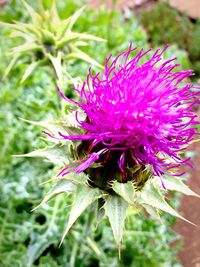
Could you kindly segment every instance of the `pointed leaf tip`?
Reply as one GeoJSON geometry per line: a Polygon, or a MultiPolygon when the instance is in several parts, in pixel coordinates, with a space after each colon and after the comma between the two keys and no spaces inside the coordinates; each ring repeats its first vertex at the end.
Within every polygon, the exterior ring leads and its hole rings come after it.
{"type": "Polygon", "coordinates": [[[70,181],[62,180],[61,180],[48,192],[42,201],[39,205],[32,209],[32,211],[34,211],[40,207],[44,204],[48,202],[50,199],[59,194],[63,193],[67,193],[69,194],[75,191],[76,187],[74,183],[70,181]]]}
{"type": "Polygon", "coordinates": [[[42,17],[38,14],[40,13],[38,13],[33,9],[31,5],[28,4],[25,0],[21,0],[23,4],[29,13],[31,17],[34,24],[39,25],[41,23],[42,19],[42,17]]]}
{"type": "Polygon", "coordinates": [[[48,56],[53,66],[59,82],[59,83],[61,87],[63,86],[62,82],[63,84],[62,69],[62,62],[61,64],[62,57],[61,52],[58,52],[57,57],[54,57],[50,54],[48,54],[48,56]]]}
{"type": "Polygon", "coordinates": [[[20,56],[18,55],[19,54],[15,55],[9,64],[5,71],[3,77],[3,79],[4,81],[12,69],[15,65],[17,61],[20,56]]]}
{"type": "Polygon", "coordinates": [[[120,183],[116,181],[114,181],[112,185],[112,187],[115,192],[116,193],[120,196],[131,205],[134,205],[134,201],[135,193],[136,191],[133,183],[129,181],[130,182],[124,183],[120,183]]]}
{"type": "Polygon", "coordinates": [[[59,166],[62,167],[69,163],[67,157],[67,151],[65,147],[63,146],[57,145],[53,145],[55,146],[48,146],[42,149],[36,150],[26,154],[16,155],[12,155],[15,157],[39,157],[46,158],[46,159],[54,164],[59,166]]]}
{"type": "Polygon", "coordinates": [[[41,63],[41,61],[38,61],[31,63],[26,70],[20,82],[20,84],[23,84],[24,82],[31,74],[41,63]]]}
{"type": "Polygon", "coordinates": [[[193,225],[196,225],[190,221],[186,219],[182,216],[175,210],[165,201],[164,197],[160,191],[160,189],[157,185],[157,187],[154,185],[152,180],[145,184],[145,186],[138,194],[138,198],[140,202],[141,205],[146,204],[170,214],[183,220],[193,225]]]}
{"type": "Polygon", "coordinates": [[[168,190],[176,191],[184,194],[189,196],[193,196],[198,197],[200,198],[200,195],[199,195],[190,189],[187,185],[183,183],[181,178],[180,177],[168,176],[164,176],[163,179],[165,185],[168,190]]]}
{"type": "Polygon", "coordinates": [[[72,205],[72,206],[66,230],[65,230],[61,240],[60,245],[62,244],[65,237],[72,226],[78,218],[84,211],[84,210],[103,195],[101,191],[97,188],[90,188],[89,186],[81,185],[83,186],[79,186],[78,190],[77,190],[75,199],[72,205]]]}
{"type": "Polygon", "coordinates": [[[117,195],[110,195],[105,197],[105,202],[104,207],[106,216],[108,217],[109,221],[110,222],[114,237],[118,246],[118,249],[120,249],[120,243],[122,238],[124,227],[124,222],[126,217],[126,213],[128,208],[128,203],[121,197],[117,195]]]}
{"type": "Polygon", "coordinates": [[[86,7],[87,6],[84,6],[79,9],[71,16],[69,24],[67,28],[67,31],[71,31],[72,28],[80,16],[82,12],[83,12],[86,7]]]}

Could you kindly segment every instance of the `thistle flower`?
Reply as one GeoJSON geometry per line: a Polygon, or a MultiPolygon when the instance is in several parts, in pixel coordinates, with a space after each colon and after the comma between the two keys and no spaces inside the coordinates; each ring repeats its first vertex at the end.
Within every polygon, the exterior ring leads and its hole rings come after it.
{"type": "Polygon", "coordinates": [[[101,217],[103,209],[108,218],[113,231],[114,237],[120,249],[120,242],[123,234],[124,224],[129,206],[134,207],[134,212],[144,209],[152,216],[158,218],[160,210],[187,221],[172,208],[165,200],[164,195],[169,189],[193,196],[199,196],[183,183],[180,177],[175,175],[176,169],[182,164],[189,164],[187,159],[183,159],[179,156],[197,133],[195,125],[199,123],[193,111],[194,104],[198,102],[199,88],[187,83],[187,78],[193,74],[191,70],[185,71],[175,70],[179,65],[174,63],[175,58],[163,61],[163,54],[167,48],[157,50],[151,54],[151,49],[145,51],[141,50],[131,58],[131,54],[137,51],[130,46],[128,51],[124,51],[112,60],[111,56],[107,58],[103,73],[93,74],[90,68],[86,81],[75,89],[80,97],[79,101],[69,99],[59,90],[62,97],[76,107],[74,113],[75,120],[71,124],[68,113],[65,122],[48,123],[44,122],[35,124],[47,128],[46,134],[50,136],[52,141],[56,141],[55,146],[30,153],[26,156],[44,156],[57,164],[61,170],[54,180],[55,184],[52,189],[43,200],[42,204],[55,195],[75,192],[75,197],[71,210],[67,226],[63,238],[77,219],[86,208],[93,205],[101,217]],[[148,61],[143,60],[148,56],[148,61]],[[162,180],[161,184],[157,176],[162,180]]]}
{"type": "Polygon", "coordinates": [[[99,169],[106,168],[111,170],[111,174],[107,175],[108,181],[111,181],[118,176],[117,180],[121,182],[133,181],[137,182],[138,178],[135,172],[140,170],[149,172],[160,177],[171,169],[171,173],[182,164],[186,163],[189,164],[187,160],[181,158],[179,153],[183,151],[192,139],[197,133],[196,129],[197,117],[193,111],[193,105],[197,103],[197,97],[200,93],[200,90],[188,83],[184,83],[189,76],[193,75],[192,70],[182,71],[174,71],[180,65],[174,63],[175,58],[163,61],[162,56],[167,48],[167,46],[162,50],[158,49],[150,57],[148,61],[141,63],[145,55],[150,54],[151,49],[144,52],[142,48],[132,59],[128,59],[134,50],[130,46],[128,50],[119,54],[114,60],[111,56],[106,59],[104,72],[93,75],[90,68],[86,81],[81,88],[76,88],[81,100],[73,103],[86,115],[86,120],[79,120],[79,110],[76,117],[79,127],[83,130],[82,134],[69,136],[62,133],[60,135],[63,139],[76,140],[81,140],[82,142],[78,149],[78,154],[83,157],[75,168],[67,167],[61,171],[59,175],[65,176],[69,172],[74,171],[78,173],[85,171],[95,162],[103,164],[99,169]]]}

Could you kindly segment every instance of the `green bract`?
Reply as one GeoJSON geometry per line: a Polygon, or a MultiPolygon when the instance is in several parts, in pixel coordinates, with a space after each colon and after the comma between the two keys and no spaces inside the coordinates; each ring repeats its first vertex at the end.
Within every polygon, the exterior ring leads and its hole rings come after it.
{"type": "MultiPolygon", "coordinates": [[[[164,211],[172,215],[182,219],[190,223],[190,222],[174,210],[165,200],[165,195],[168,191],[163,189],[162,185],[157,177],[152,177],[145,183],[143,187],[138,186],[134,182],[130,181],[126,183],[121,183],[116,180],[110,184],[110,188],[105,190],[97,187],[92,187],[88,175],[83,172],[79,174],[71,173],[63,177],[53,177],[49,182],[53,182],[53,187],[47,194],[39,206],[39,207],[55,196],[63,193],[69,195],[74,194],[74,199],[66,228],[63,235],[61,244],[64,238],[78,218],[86,209],[92,206],[90,209],[96,210],[96,222],[107,216],[110,223],[114,237],[120,250],[120,243],[123,235],[124,223],[128,213],[128,209],[132,209],[136,213],[144,210],[151,216],[160,220],[160,212],[164,211]]],[[[57,166],[57,172],[67,165],[73,162],[75,158],[77,159],[76,151],[79,144],[79,142],[63,141],[47,137],[53,144],[42,149],[23,155],[27,157],[43,157],[57,166]]],[[[173,177],[169,176],[163,178],[166,188],[170,191],[175,191],[192,196],[199,196],[185,185],[180,177],[173,177]]],[[[43,125],[46,130],[53,135],[55,134],[55,124],[57,128],[69,133],[78,131],[80,130],[73,125],[69,125],[67,117],[65,121],[49,122],[43,122],[33,123],[39,126],[43,125]]],[[[96,168],[95,164],[92,168],[96,168]]]]}
{"type": "Polygon", "coordinates": [[[73,15],[66,19],[61,19],[57,10],[55,0],[53,0],[51,6],[46,10],[42,4],[40,12],[36,12],[28,3],[22,0],[23,5],[25,6],[31,17],[32,21],[31,23],[24,23],[16,21],[12,24],[0,22],[1,26],[9,27],[11,31],[11,37],[15,38],[18,37],[23,39],[23,43],[18,46],[12,48],[10,53],[13,57],[4,74],[4,78],[8,75],[11,70],[20,59],[22,59],[29,64],[20,82],[24,82],[37,67],[43,65],[52,65],[57,77],[61,85],[63,80],[62,76],[63,72],[61,63],[66,62],[70,63],[78,59],[88,62],[96,66],[101,67],[101,65],[81,50],[80,47],[88,45],[88,41],[92,40],[97,41],[105,41],[105,40],[87,33],[83,33],[73,32],[72,29],[77,20],[83,11],[85,7],[83,7],[76,11],[73,15]]]}

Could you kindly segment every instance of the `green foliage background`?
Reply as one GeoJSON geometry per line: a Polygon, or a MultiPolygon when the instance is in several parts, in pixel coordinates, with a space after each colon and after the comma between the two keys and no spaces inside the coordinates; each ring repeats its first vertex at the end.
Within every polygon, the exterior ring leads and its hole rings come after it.
{"type": "Polygon", "coordinates": [[[181,14],[176,10],[171,7],[166,3],[159,3],[150,11],[144,11],[141,17],[141,21],[147,31],[149,35],[149,40],[153,46],[156,46],[168,43],[168,44],[172,44],[177,43],[178,47],[187,51],[190,62],[191,61],[194,70],[199,77],[200,75],[200,20],[198,19],[195,21],[191,21],[186,14],[181,14]]]}
{"type": "MultiPolygon", "coordinates": [[[[24,84],[20,86],[20,80],[27,66],[23,64],[18,63],[5,82],[1,80],[0,107],[0,166],[0,266],[7,267],[22,267],[33,266],[48,267],[67,266],[87,267],[98,266],[105,267],[109,266],[118,267],[126,266],[141,267],[178,266],[176,256],[178,245],[171,246],[170,243],[180,239],[170,229],[175,220],[169,216],[163,216],[164,224],[153,220],[144,215],[132,214],[127,222],[125,235],[122,244],[121,260],[118,259],[117,248],[113,240],[111,230],[106,222],[100,223],[98,227],[88,224],[91,212],[85,213],[67,237],[62,246],[58,247],[68,216],[68,207],[72,200],[62,196],[51,201],[46,205],[34,212],[30,212],[42,199],[45,194],[49,189],[49,185],[41,183],[51,178],[54,172],[53,166],[48,162],[43,162],[39,159],[16,158],[11,155],[26,153],[44,146],[40,128],[26,123],[19,118],[37,121],[59,117],[60,101],[54,84],[52,75],[47,68],[37,69],[34,73],[24,84]]],[[[115,54],[126,48],[131,40],[136,47],[148,47],[148,38],[143,29],[130,12],[126,12],[126,19],[117,11],[108,12],[104,7],[96,11],[87,9],[77,23],[75,29],[81,32],[85,31],[108,40],[108,42],[97,44],[93,42],[85,50],[89,55],[102,64],[107,56],[111,53],[115,54]]],[[[19,0],[12,0],[0,14],[0,20],[7,21],[18,20],[27,22],[30,18],[19,0]]],[[[0,37],[0,76],[2,76],[5,69],[11,59],[7,53],[10,47],[16,44],[16,40],[9,38],[9,30],[1,28],[0,37]]],[[[83,4],[83,1],[75,1],[69,0],[65,1],[57,0],[58,5],[61,16],[66,17],[83,4]]],[[[84,78],[89,65],[78,60],[73,66],[64,66],[73,77],[78,76],[84,78]]],[[[190,64],[184,51],[178,50],[176,46],[172,46],[168,51],[168,56],[176,55],[186,69],[190,64]]],[[[73,96],[69,88],[63,88],[67,95],[73,96]]],[[[176,197],[171,205],[177,206],[176,197]]],[[[48,6],[48,1],[44,1],[48,6]]],[[[33,4],[37,7],[37,2],[33,4]]]]}

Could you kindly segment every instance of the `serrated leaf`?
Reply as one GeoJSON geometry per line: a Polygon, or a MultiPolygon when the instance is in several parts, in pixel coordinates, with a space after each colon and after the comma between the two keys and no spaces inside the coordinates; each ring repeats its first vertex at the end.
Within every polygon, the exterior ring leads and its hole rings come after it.
{"type": "Polygon", "coordinates": [[[21,37],[21,38],[25,39],[25,40],[30,42],[34,42],[35,37],[29,33],[24,32],[20,31],[12,31],[10,35],[11,38],[21,37]]]}
{"type": "Polygon", "coordinates": [[[138,192],[138,200],[140,203],[141,204],[146,204],[158,209],[159,209],[168,213],[179,218],[192,224],[194,224],[180,215],[165,201],[164,197],[160,191],[158,187],[155,187],[151,180],[149,183],[148,181],[140,192],[138,192]]]}
{"type": "Polygon", "coordinates": [[[46,184],[50,182],[52,182],[56,183],[60,181],[60,180],[64,180],[72,182],[75,184],[80,184],[86,186],[84,185],[88,184],[89,176],[82,172],[83,173],[76,173],[72,172],[68,174],[61,178],[57,176],[42,183],[42,184],[46,184]]]}
{"type": "Polygon", "coordinates": [[[109,220],[113,233],[115,239],[118,245],[120,252],[120,243],[122,238],[124,227],[124,222],[126,217],[126,213],[129,205],[128,204],[123,198],[117,195],[110,195],[103,198],[105,199],[104,210],[105,208],[105,213],[109,220]]]}
{"type": "Polygon", "coordinates": [[[66,193],[69,194],[75,191],[76,189],[76,187],[74,183],[73,182],[62,179],[63,180],[58,181],[56,185],[48,192],[40,204],[33,209],[33,211],[37,209],[41,206],[47,202],[52,198],[57,195],[62,193],[66,193]]]}
{"type": "Polygon", "coordinates": [[[47,147],[43,149],[36,150],[26,154],[18,155],[13,155],[16,157],[40,157],[48,159],[48,160],[56,165],[60,166],[64,166],[69,163],[67,157],[68,152],[66,148],[66,146],[62,146],[56,145],[58,146],[47,147]]]}
{"type": "Polygon", "coordinates": [[[61,245],[63,241],[68,232],[72,226],[78,218],[84,211],[85,209],[102,196],[102,192],[97,188],[91,188],[88,186],[83,186],[83,185],[79,187],[76,193],[76,197],[72,205],[72,206],[68,222],[67,227],[62,237],[61,243],[61,245]]]}
{"type": "Polygon", "coordinates": [[[66,123],[63,121],[35,121],[27,120],[23,118],[20,118],[21,120],[37,126],[39,126],[43,128],[47,129],[53,133],[56,131],[56,132],[64,128],[62,126],[66,123]]]}
{"type": "Polygon", "coordinates": [[[29,245],[28,248],[28,258],[27,267],[31,267],[34,261],[39,258],[44,251],[52,244],[56,243],[55,236],[54,238],[51,236],[45,235],[47,236],[38,235],[37,238],[34,243],[29,245]]]}
{"type": "Polygon", "coordinates": [[[42,61],[38,61],[31,63],[26,70],[22,78],[20,83],[22,84],[31,74],[38,66],[42,64],[42,61]]]}
{"type": "Polygon", "coordinates": [[[103,207],[105,203],[105,202],[103,198],[102,198],[98,199],[98,200],[96,208],[96,219],[97,225],[104,219],[105,215],[105,211],[103,207]]]}
{"type": "Polygon", "coordinates": [[[136,190],[135,192],[135,189],[134,184],[131,182],[130,181],[126,183],[120,183],[116,181],[114,181],[112,185],[113,190],[126,201],[131,205],[134,205],[135,198],[134,198],[136,190]]]}
{"type": "Polygon", "coordinates": [[[33,231],[31,237],[31,243],[28,247],[28,258],[27,267],[31,267],[34,261],[39,258],[44,251],[52,244],[56,244],[58,239],[60,238],[60,233],[62,225],[62,222],[60,221],[60,217],[63,212],[64,206],[65,205],[64,200],[62,195],[59,195],[52,204],[45,207],[44,212],[45,216],[47,220],[46,227],[39,231],[33,231]]]}
{"type": "Polygon", "coordinates": [[[183,183],[180,177],[166,176],[164,176],[163,179],[163,181],[165,185],[167,190],[170,190],[180,192],[186,195],[200,197],[200,196],[193,191],[186,185],[183,183]]]}

